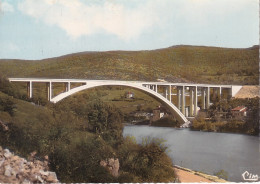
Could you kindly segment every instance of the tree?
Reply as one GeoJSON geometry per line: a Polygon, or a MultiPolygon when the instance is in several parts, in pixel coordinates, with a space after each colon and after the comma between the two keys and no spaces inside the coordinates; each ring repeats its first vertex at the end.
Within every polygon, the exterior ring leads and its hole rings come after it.
{"type": "Polygon", "coordinates": [[[88,120],[90,127],[89,126],[90,130],[91,131],[102,136],[104,139],[112,144],[116,144],[122,141],[123,118],[123,114],[120,111],[120,110],[113,106],[106,104],[99,100],[91,104],[88,111],[88,120]]]}

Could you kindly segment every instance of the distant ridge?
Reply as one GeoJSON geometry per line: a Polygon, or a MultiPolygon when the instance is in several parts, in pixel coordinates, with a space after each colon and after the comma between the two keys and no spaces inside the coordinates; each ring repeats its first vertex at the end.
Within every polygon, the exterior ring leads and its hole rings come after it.
{"type": "Polygon", "coordinates": [[[73,78],[101,79],[134,80],[156,81],[158,78],[173,82],[194,82],[201,83],[224,84],[258,85],[259,73],[258,67],[259,63],[259,46],[257,45],[247,48],[236,49],[232,48],[224,48],[200,46],[179,45],[155,50],[129,51],[106,51],[102,52],[90,51],[70,54],[58,57],[39,60],[26,60],[0,59],[0,74],[10,77],[38,77],[73,78]]]}

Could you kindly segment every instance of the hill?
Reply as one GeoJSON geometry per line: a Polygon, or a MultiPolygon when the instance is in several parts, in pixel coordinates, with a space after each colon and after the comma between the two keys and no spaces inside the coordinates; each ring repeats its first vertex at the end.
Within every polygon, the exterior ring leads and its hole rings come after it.
{"type": "Polygon", "coordinates": [[[176,46],[162,49],[147,51],[119,51],[97,52],[85,52],[72,54],[59,57],[40,60],[24,60],[0,59],[0,74],[10,77],[41,77],[64,78],[110,79],[125,80],[136,80],[155,81],[158,79],[164,79],[171,82],[192,82],[203,83],[226,84],[243,84],[258,85],[259,73],[258,67],[259,63],[259,45],[244,49],[219,48],[215,47],[189,46],[176,46]]]}

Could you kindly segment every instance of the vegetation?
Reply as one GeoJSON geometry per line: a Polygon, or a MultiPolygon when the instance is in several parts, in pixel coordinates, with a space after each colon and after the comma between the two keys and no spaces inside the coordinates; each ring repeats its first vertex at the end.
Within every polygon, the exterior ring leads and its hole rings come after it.
{"type": "Polygon", "coordinates": [[[175,119],[171,116],[167,116],[165,117],[164,117],[156,121],[151,123],[151,126],[168,127],[172,127],[179,128],[182,124],[175,119]]]}
{"type": "Polygon", "coordinates": [[[237,84],[250,84],[254,85],[258,84],[259,74],[258,68],[259,46],[255,46],[247,49],[235,49],[211,47],[189,46],[176,46],[163,49],[148,51],[121,51],[99,52],[86,52],[68,55],[55,58],[34,61],[22,60],[0,60],[0,73],[8,77],[40,77],[63,78],[109,79],[126,80],[136,80],[155,81],[158,79],[164,79],[171,82],[183,82],[187,81],[200,83],[237,84]]]}
{"type": "MultiPolygon", "coordinates": [[[[4,129],[0,123],[0,145],[6,147],[20,155],[26,157],[33,151],[37,151],[37,156],[41,158],[46,155],[49,155],[50,165],[51,170],[55,171],[62,182],[169,182],[174,181],[174,172],[172,168],[172,162],[165,152],[167,148],[163,144],[162,140],[152,139],[146,139],[143,144],[139,145],[133,138],[129,137],[123,138],[122,131],[123,113],[113,105],[109,105],[98,99],[94,100],[87,104],[85,103],[90,96],[81,94],[77,97],[73,96],[57,104],[52,104],[38,105],[34,103],[19,99],[2,92],[7,89],[11,89],[13,84],[5,83],[0,92],[0,119],[8,129],[4,129]],[[100,161],[105,160],[111,158],[118,158],[120,163],[120,173],[119,177],[115,177],[110,174],[108,170],[100,165],[100,161]]],[[[17,96],[22,98],[17,87],[17,96]]],[[[0,86],[3,86],[1,82],[0,86]]]]}
{"type": "Polygon", "coordinates": [[[221,170],[215,173],[214,175],[224,179],[227,180],[228,180],[228,173],[222,169],[221,170]]]}
{"type": "Polygon", "coordinates": [[[200,113],[195,119],[192,124],[192,130],[214,131],[221,132],[226,132],[243,133],[253,135],[259,135],[259,97],[250,99],[232,99],[229,101],[225,100],[217,101],[211,106],[208,112],[204,112],[200,113]],[[247,117],[233,117],[230,110],[238,106],[245,106],[247,109],[247,117]]]}

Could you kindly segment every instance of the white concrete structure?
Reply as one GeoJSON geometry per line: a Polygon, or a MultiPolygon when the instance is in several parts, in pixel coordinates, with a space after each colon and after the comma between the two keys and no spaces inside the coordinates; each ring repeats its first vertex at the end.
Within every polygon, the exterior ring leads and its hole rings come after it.
{"type": "Polygon", "coordinates": [[[185,118],[189,116],[191,117],[197,115],[198,103],[198,96],[200,96],[202,105],[202,109],[208,109],[210,105],[210,89],[214,89],[217,93],[218,97],[221,98],[222,93],[222,89],[227,89],[229,92],[229,97],[234,96],[240,90],[242,86],[228,85],[197,84],[181,83],[157,82],[130,81],[103,80],[96,80],[74,79],[54,79],[32,78],[9,78],[9,81],[14,82],[26,82],[27,84],[28,97],[32,98],[33,94],[33,83],[47,83],[48,100],[54,103],[56,103],[67,97],[76,93],[87,89],[96,87],[101,86],[125,86],[135,88],[143,91],[153,96],[160,101],[167,105],[170,109],[172,113],[178,121],[183,122],[186,126],[190,122],[185,118]],[[53,83],[64,83],[66,87],[65,91],[54,97],[53,97],[52,93],[53,89],[53,83]],[[189,113],[185,113],[187,97],[187,95],[190,99],[188,104],[189,108],[189,113]],[[172,102],[172,97],[177,95],[177,108],[172,102]],[[71,83],[81,83],[81,86],[73,88],[71,88],[71,83]],[[164,90],[161,94],[159,89],[160,88],[164,90]]]}

